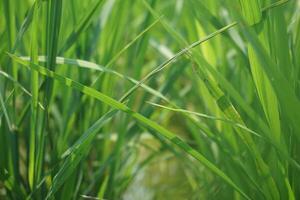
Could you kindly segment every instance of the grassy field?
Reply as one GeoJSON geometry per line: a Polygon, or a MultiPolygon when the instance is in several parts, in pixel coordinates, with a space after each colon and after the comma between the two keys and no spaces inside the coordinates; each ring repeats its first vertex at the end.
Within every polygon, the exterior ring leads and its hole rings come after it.
{"type": "Polygon", "coordinates": [[[285,199],[292,200],[300,198],[300,0],[83,0],[0,0],[0,199],[102,199],[113,200],[117,199],[132,200],[231,199],[235,200],[250,199],[285,199]]]}

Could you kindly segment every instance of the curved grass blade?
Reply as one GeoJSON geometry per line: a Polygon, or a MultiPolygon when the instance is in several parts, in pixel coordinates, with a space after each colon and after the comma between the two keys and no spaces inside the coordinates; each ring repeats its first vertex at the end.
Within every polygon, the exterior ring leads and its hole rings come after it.
{"type": "Polygon", "coordinates": [[[146,102],[153,106],[162,108],[168,110],[176,112],[183,113],[196,116],[203,118],[211,119],[212,120],[216,120],[231,124],[232,125],[242,129],[258,137],[262,137],[260,134],[248,128],[242,124],[239,123],[232,120],[217,117],[201,113],[190,111],[185,109],[175,108],[164,106],[156,103],[150,102],[146,102]]]}
{"type": "MultiPolygon", "coordinates": [[[[98,71],[112,74],[117,76],[123,79],[127,80],[136,85],[137,84],[139,84],[139,81],[133,78],[122,74],[112,69],[110,69],[101,65],[99,65],[95,63],[83,60],[77,59],[73,59],[61,57],[57,57],[56,60],[56,64],[63,64],[74,65],[80,67],[98,71]]],[[[150,87],[144,84],[141,84],[140,87],[144,89],[155,96],[156,96],[166,101],[170,101],[164,95],[150,87]]],[[[41,62],[46,62],[46,57],[44,56],[39,56],[38,60],[41,62]]],[[[28,57],[19,57],[22,58],[23,60],[30,61],[30,58],[28,57]]]]}

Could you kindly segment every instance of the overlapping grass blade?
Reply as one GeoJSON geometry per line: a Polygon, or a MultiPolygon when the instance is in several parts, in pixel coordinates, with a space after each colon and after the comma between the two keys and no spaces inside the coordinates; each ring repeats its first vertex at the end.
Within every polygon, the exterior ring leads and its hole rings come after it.
{"type": "MultiPolygon", "coordinates": [[[[247,199],[250,199],[227,175],[212,163],[208,160],[201,154],[195,150],[181,139],[175,135],[171,132],[140,114],[132,110],[125,105],[111,98],[96,90],[69,79],[57,74],[54,72],[40,66],[33,64],[29,66],[32,69],[37,71],[42,74],[52,78],[67,86],[71,87],[80,91],[92,97],[97,99],[110,106],[116,109],[126,113],[137,120],[140,123],[158,132],[161,136],[165,138],[194,158],[199,161],[209,169],[221,178],[236,190],[247,199]]],[[[13,55],[10,55],[13,59],[19,63],[28,67],[28,63],[17,57],[13,55]]]]}

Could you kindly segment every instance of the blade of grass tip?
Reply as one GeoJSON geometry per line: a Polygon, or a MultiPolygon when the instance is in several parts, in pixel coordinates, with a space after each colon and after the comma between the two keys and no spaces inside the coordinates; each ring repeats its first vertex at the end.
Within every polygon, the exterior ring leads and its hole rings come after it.
{"type": "Polygon", "coordinates": [[[217,117],[205,114],[192,111],[186,110],[187,109],[175,108],[169,107],[161,105],[156,103],[150,102],[148,101],[147,103],[153,106],[162,108],[168,110],[177,112],[182,113],[184,113],[196,116],[203,118],[211,119],[212,120],[216,120],[231,124],[231,125],[236,126],[258,137],[262,137],[260,134],[248,128],[242,124],[239,123],[232,120],[217,117]]]}
{"type": "MultiPolygon", "coordinates": [[[[30,128],[29,151],[29,155],[28,174],[29,184],[32,191],[35,187],[38,180],[35,172],[36,164],[36,146],[37,142],[36,137],[37,126],[38,120],[37,122],[38,96],[39,86],[38,73],[35,71],[31,71],[31,90],[32,94],[31,103],[30,128]]],[[[31,39],[31,55],[30,57],[31,63],[38,63],[38,41],[39,23],[38,6],[41,2],[42,1],[38,0],[34,3],[32,24],[31,39]]]]}
{"type": "Polygon", "coordinates": [[[60,75],[48,69],[35,64],[30,65],[25,61],[15,55],[9,54],[11,58],[17,62],[22,65],[30,68],[30,69],[38,71],[39,73],[51,78],[67,86],[80,91],[91,97],[95,98],[104,103],[115,109],[119,110],[128,114],[142,124],[147,127],[155,131],[162,137],[166,139],[172,143],[180,149],[186,152],[186,153],[202,163],[204,165],[210,170],[224,180],[228,184],[232,187],[244,197],[247,199],[251,199],[240,189],[240,187],[233,182],[226,174],[215,165],[208,160],[200,153],[194,149],[177,136],[171,132],[161,126],[155,122],[132,110],[128,107],[122,103],[94,89],[87,86],[83,85],[78,82],[74,81],[73,80],[60,75]]]}

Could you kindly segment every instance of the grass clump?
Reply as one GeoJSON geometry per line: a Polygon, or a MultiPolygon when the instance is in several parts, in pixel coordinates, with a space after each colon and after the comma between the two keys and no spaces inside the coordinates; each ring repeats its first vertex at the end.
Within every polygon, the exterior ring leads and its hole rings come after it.
{"type": "Polygon", "coordinates": [[[299,0],[211,0],[169,1],[143,0],[134,2],[118,0],[90,0],[86,1],[72,0],[26,0],[22,1],[2,0],[0,4],[1,16],[0,39],[0,199],[205,199],[297,199],[300,195],[299,185],[300,175],[299,141],[300,137],[300,104],[299,81],[300,29],[299,0]]]}

